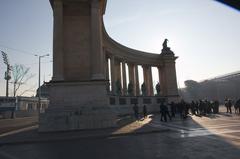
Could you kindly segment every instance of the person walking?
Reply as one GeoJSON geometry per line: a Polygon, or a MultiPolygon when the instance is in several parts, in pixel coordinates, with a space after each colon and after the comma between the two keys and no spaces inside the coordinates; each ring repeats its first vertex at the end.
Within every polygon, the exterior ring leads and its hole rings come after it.
{"type": "Polygon", "coordinates": [[[139,109],[136,103],[135,103],[133,107],[134,115],[136,120],[139,120],[139,109]]]}
{"type": "Polygon", "coordinates": [[[176,111],[176,104],[172,101],[170,105],[171,113],[171,117],[175,117],[176,111]]]}
{"type": "Polygon", "coordinates": [[[166,105],[163,101],[160,105],[160,109],[161,115],[160,120],[163,121],[163,118],[166,123],[167,121],[167,115],[171,121],[171,117],[169,113],[167,103],[166,105]]]}
{"type": "Polygon", "coordinates": [[[147,118],[147,108],[145,104],[143,107],[143,115],[144,119],[147,118]]]}
{"type": "Polygon", "coordinates": [[[232,113],[232,103],[231,99],[228,99],[228,109],[230,113],[231,115],[232,113]]]}
{"type": "Polygon", "coordinates": [[[162,102],[161,101],[160,108],[160,113],[161,117],[160,115],[160,121],[163,121],[163,117],[165,119],[166,114],[165,111],[164,103],[162,102]]]}

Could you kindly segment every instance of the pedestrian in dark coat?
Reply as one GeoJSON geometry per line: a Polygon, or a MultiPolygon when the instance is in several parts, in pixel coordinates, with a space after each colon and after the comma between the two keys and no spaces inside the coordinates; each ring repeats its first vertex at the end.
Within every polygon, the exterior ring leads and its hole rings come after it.
{"type": "Polygon", "coordinates": [[[135,118],[138,120],[139,118],[139,109],[137,105],[138,104],[134,104],[133,109],[135,118]]]}
{"type": "Polygon", "coordinates": [[[144,118],[147,118],[147,108],[145,104],[143,107],[143,114],[144,118]]]}

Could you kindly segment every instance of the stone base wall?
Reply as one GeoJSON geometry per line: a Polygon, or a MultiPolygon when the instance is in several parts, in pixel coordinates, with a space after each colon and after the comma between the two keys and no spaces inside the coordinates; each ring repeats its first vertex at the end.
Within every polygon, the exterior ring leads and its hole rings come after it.
{"type": "Polygon", "coordinates": [[[55,110],[53,109],[43,114],[40,114],[39,128],[39,132],[58,131],[76,130],[87,129],[93,129],[104,128],[115,127],[116,125],[116,117],[112,110],[108,107],[101,107],[97,106],[97,108],[95,107],[83,107],[68,109],[57,109],[55,110]]]}
{"type": "Polygon", "coordinates": [[[42,114],[40,114],[39,121],[39,132],[56,131],[63,131],[81,129],[94,129],[101,128],[116,127],[116,116],[113,110],[109,107],[107,94],[106,89],[105,81],[97,82],[77,82],[71,83],[55,83],[49,84],[50,88],[50,104],[48,109],[42,114]]]}
{"type": "Polygon", "coordinates": [[[139,113],[142,113],[143,111],[143,106],[146,105],[148,114],[149,113],[159,113],[160,111],[160,104],[161,102],[165,102],[167,101],[169,103],[173,102],[177,103],[180,100],[178,96],[167,97],[159,96],[118,96],[110,96],[109,99],[111,109],[114,110],[115,114],[119,115],[117,116],[122,116],[127,115],[134,114],[133,107],[135,103],[138,105],[139,109],[139,113]]]}

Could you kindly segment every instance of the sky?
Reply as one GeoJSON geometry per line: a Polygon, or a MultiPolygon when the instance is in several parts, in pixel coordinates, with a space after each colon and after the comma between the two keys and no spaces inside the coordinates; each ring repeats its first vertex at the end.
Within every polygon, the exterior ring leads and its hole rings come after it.
{"type": "MultiPolygon", "coordinates": [[[[177,80],[179,87],[184,87],[184,81],[190,79],[198,81],[233,72],[240,71],[240,12],[222,4],[212,0],[120,0],[108,0],[104,21],[105,26],[108,33],[114,40],[128,47],[135,49],[149,52],[159,54],[162,48],[162,43],[166,37],[169,41],[168,45],[178,58],[176,62],[177,80]]],[[[27,89],[33,90],[23,94],[27,96],[33,96],[38,85],[38,57],[33,55],[39,55],[50,54],[50,56],[41,59],[41,81],[50,81],[52,74],[52,35],[53,21],[52,10],[48,0],[0,0],[0,50],[7,53],[11,65],[18,64],[22,64],[30,68],[30,73],[36,75],[24,85],[18,94],[27,89]]],[[[0,58],[0,97],[5,95],[6,82],[4,79],[4,73],[6,70],[6,66],[0,58]]],[[[153,70],[153,80],[157,81],[156,70],[153,70]]],[[[13,86],[10,82],[10,96],[13,91],[13,86]]]]}

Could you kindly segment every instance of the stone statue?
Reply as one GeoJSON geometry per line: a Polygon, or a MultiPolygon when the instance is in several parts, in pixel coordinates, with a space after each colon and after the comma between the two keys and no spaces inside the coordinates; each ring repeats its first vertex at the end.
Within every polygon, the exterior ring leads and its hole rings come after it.
{"type": "Polygon", "coordinates": [[[158,82],[155,87],[158,97],[160,94],[160,89],[161,91],[160,84],[159,82],[158,82]]]}
{"type": "Polygon", "coordinates": [[[116,83],[116,95],[121,95],[121,84],[120,80],[117,80],[116,83]]]}
{"type": "Polygon", "coordinates": [[[170,47],[167,46],[168,39],[165,39],[162,45],[163,47],[162,52],[160,52],[164,55],[174,55],[173,51],[171,51],[170,47]]]}
{"type": "Polygon", "coordinates": [[[146,85],[143,81],[143,84],[141,86],[142,95],[145,96],[147,95],[146,89],[146,85]]]}
{"type": "Polygon", "coordinates": [[[162,45],[163,46],[163,50],[166,50],[170,47],[167,47],[167,45],[168,39],[165,39],[162,45]]]}
{"type": "Polygon", "coordinates": [[[128,95],[133,96],[133,85],[131,81],[130,81],[128,85],[128,95]]]}

